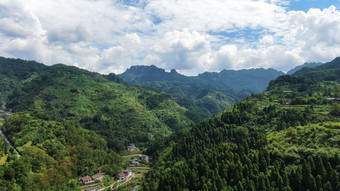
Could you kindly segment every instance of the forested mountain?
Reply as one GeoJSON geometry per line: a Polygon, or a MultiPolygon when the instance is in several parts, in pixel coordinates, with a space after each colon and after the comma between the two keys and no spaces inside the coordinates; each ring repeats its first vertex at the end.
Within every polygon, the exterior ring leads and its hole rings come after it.
{"type": "Polygon", "coordinates": [[[338,58],[331,62],[311,69],[305,68],[291,76],[282,76],[271,82],[266,92],[250,96],[239,102],[226,111],[211,119],[178,132],[164,140],[156,140],[148,152],[158,159],[151,172],[150,171],[144,186],[145,190],[298,190],[340,190],[340,83],[340,59],[338,58]]]}
{"type": "MultiPolygon", "coordinates": [[[[59,121],[67,119],[78,120],[85,128],[94,130],[107,134],[111,134],[112,138],[119,137],[120,143],[114,143],[117,141],[109,140],[114,144],[119,144],[114,148],[118,150],[124,147],[128,142],[146,142],[150,134],[157,135],[162,135],[169,134],[172,130],[179,129],[186,127],[193,122],[186,116],[190,116],[190,112],[186,109],[180,106],[170,99],[168,95],[141,88],[138,88],[128,85],[116,75],[112,74],[106,76],[69,66],[58,64],[49,67],[42,65],[45,71],[40,73],[32,69],[31,73],[36,74],[23,78],[17,85],[12,94],[8,96],[7,103],[7,107],[13,109],[14,112],[29,111],[34,113],[37,117],[48,120],[55,120],[59,121]],[[143,129],[142,133],[139,129],[143,129]]],[[[24,67],[20,68],[15,63],[11,63],[15,71],[25,70],[32,64],[28,62],[24,67]]]]}
{"type": "Polygon", "coordinates": [[[218,73],[216,72],[206,72],[197,76],[187,77],[176,72],[176,70],[171,70],[171,72],[166,72],[165,70],[152,65],[153,66],[133,66],[125,72],[119,76],[126,81],[136,85],[155,88],[165,92],[173,96],[180,105],[185,107],[197,114],[199,118],[208,118],[225,110],[238,100],[243,98],[253,93],[258,93],[264,91],[270,81],[283,74],[284,73],[271,69],[256,69],[233,71],[235,70],[224,70],[218,73]]]}
{"type": "Polygon", "coordinates": [[[0,58],[0,89],[1,87],[0,96],[0,103],[6,101],[7,96],[13,92],[13,91],[19,87],[21,81],[27,80],[28,79],[32,76],[34,75],[38,75],[47,69],[48,67],[42,64],[32,61],[27,61],[19,59],[12,59],[1,57],[0,58]]]}
{"type": "Polygon", "coordinates": [[[175,130],[189,127],[193,122],[189,117],[193,115],[187,109],[180,106],[172,100],[165,94],[155,92],[147,89],[130,86],[114,74],[102,75],[77,68],[60,64],[49,66],[45,66],[36,62],[1,58],[0,71],[3,79],[2,83],[7,89],[3,91],[2,98],[6,103],[7,108],[13,109],[14,114],[7,118],[5,122],[0,124],[1,129],[18,150],[22,156],[18,158],[7,144],[1,140],[0,149],[0,182],[4,190],[78,190],[76,178],[98,172],[99,168],[113,176],[121,170],[121,159],[115,152],[125,150],[128,144],[134,143],[139,147],[146,147],[153,136],[160,138],[169,134],[175,130]]]}
{"type": "MultiPolygon", "coordinates": [[[[47,66],[31,61],[0,58],[0,73],[2,81],[1,99],[14,113],[3,122],[0,121],[0,128],[22,156],[17,156],[13,150],[4,140],[0,138],[0,182],[2,190],[81,190],[77,182],[79,177],[93,174],[101,171],[113,176],[122,171],[123,165],[122,158],[116,153],[125,149],[126,145],[134,143],[139,147],[147,148],[146,154],[153,158],[153,166],[146,178],[144,185],[139,189],[148,190],[321,190],[340,190],[340,58],[314,68],[304,68],[289,76],[281,76],[270,82],[266,92],[249,96],[213,118],[194,125],[201,118],[193,110],[202,111],[197,105],[199,99],[211,99],[216,105],[205,108],[220,110],[229,107],[226,102],[235,101],[237,97],[230,97],[227,90],[219,90],[227,80],[222,73],[238,76],[234,71],[223,71],[219,73],[207,73],[197,76],[204,79],[197,84],[193,78],[180,75],[174,70],[169,73],[155,67],[150,68],[164,81],[152,81],[157,78],[145,75],[141,77],[153,87],[158,87],[165,92],[170,92],[175,99],[164,93],[147,88],[131,86],[114,74],[104,75],[61,64],[47,66]]],[[[254,77],[266,70],[252,70],[254,77]]],[[[267,78],[263,77],[253,84],[264,82],[267,78]]],[[[246,80],[238,80],[238,84],[247,84],[246,80]]],[[[253,77],[248,73],[249,80],[253,77]]]]}
{"type": "Polygon", "coordinates": [[[305,63],[302,65],[300,65],[290,70],[285,74],[290,75],[291,75],[300,70],[301,70],[301,69],[306,67],[307,68],[312,68],[322,65],[322,63],[318,62],[312,62],[308,63],[309,62],[305,63]]]}

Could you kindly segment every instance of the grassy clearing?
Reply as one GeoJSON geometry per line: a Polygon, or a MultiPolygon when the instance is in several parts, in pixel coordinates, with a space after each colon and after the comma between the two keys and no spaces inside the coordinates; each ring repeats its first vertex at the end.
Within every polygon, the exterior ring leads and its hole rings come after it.
{"type": "Polygon", "coordinates": [[[7,155],[3,156],[0,160],[0,165],[4,165],[6,163],[8,156],[9,155],[7,155]]]}

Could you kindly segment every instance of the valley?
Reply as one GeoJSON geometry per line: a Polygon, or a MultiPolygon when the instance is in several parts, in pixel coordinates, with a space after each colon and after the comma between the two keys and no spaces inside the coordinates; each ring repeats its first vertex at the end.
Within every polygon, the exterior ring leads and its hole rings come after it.
{"type": "Polygon", "coordinates": [[[130,80],[125,81],[115,74],[104,75],[61,64],[49,66],[34,62],[17,59],[0,58],[1,101],[5,103],[2,108],[4,120],[0,121],[0,131],[9,139],[0,139],[0,182],[4,190],[110,190],[272,190],[340,190],[340,183],[340,124],[340,57],[328,63],[302,69],[289,76],[276,71],[259,69],[236,71],[222,71],[218,73],[205,73],[195,77],[186,77],[174,71],[168,72],[153,66],[147,67],[136,66],[124,76],[130,80]],[[240,75],[244,81],[235,78],[240,75]]]}

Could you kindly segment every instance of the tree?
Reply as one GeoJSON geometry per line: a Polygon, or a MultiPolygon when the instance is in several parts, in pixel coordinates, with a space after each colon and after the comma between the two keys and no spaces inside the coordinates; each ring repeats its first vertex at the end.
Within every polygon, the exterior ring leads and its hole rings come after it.
{"type": "Polygon", "coordinates": [[[324,187],[324,191],[333,191],[333,189],[330,182],[328,180],[324,187]]]}
{"type": "Polygon", "coordinates": [[[317,191],[317,187],[316,182],[313,176],[310,174],[308,179],[308,183],[307,187],[308,187],[310,191],[317,191]]]}
{"type": "Polygon", "coordinates": [[[340,116],[340,104],[338,103],[333,103],[331,107],[330,114],[334,116],[340,116]]]}

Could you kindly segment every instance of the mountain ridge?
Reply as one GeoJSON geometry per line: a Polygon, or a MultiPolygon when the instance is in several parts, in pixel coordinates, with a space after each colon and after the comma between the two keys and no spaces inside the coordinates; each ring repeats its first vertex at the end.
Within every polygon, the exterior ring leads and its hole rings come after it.
{"type": "Polygon", "coordinates": [[[316,67],[323,64],[324,63],[318,62],[307,62],[301,65],[297,66],[294,68],[290,70],[286,73],[288,75],[292,75],[296,72],[302,69],[303,68],[308,67],[306,68],[311,68],[316,67]]]}
{"type": "Polygon", "coordinates": [[[225,110],[238,100],[243,98],[252,93],[257,93],[265,90],[270,80],[271,80],[284,73],[271,69],[251,69],[235,71],[229,70],[224,70],[220,72],[207,72],[194,76],[187,76],[177,73],[175,69],[167,73],[164,69],[153,66],[133,66],[118,76],[131,84],[144,87],[155,88],[165,92],[173,97],[181,105],[198,114],[198,118],[208,118],[225,110]]]}

